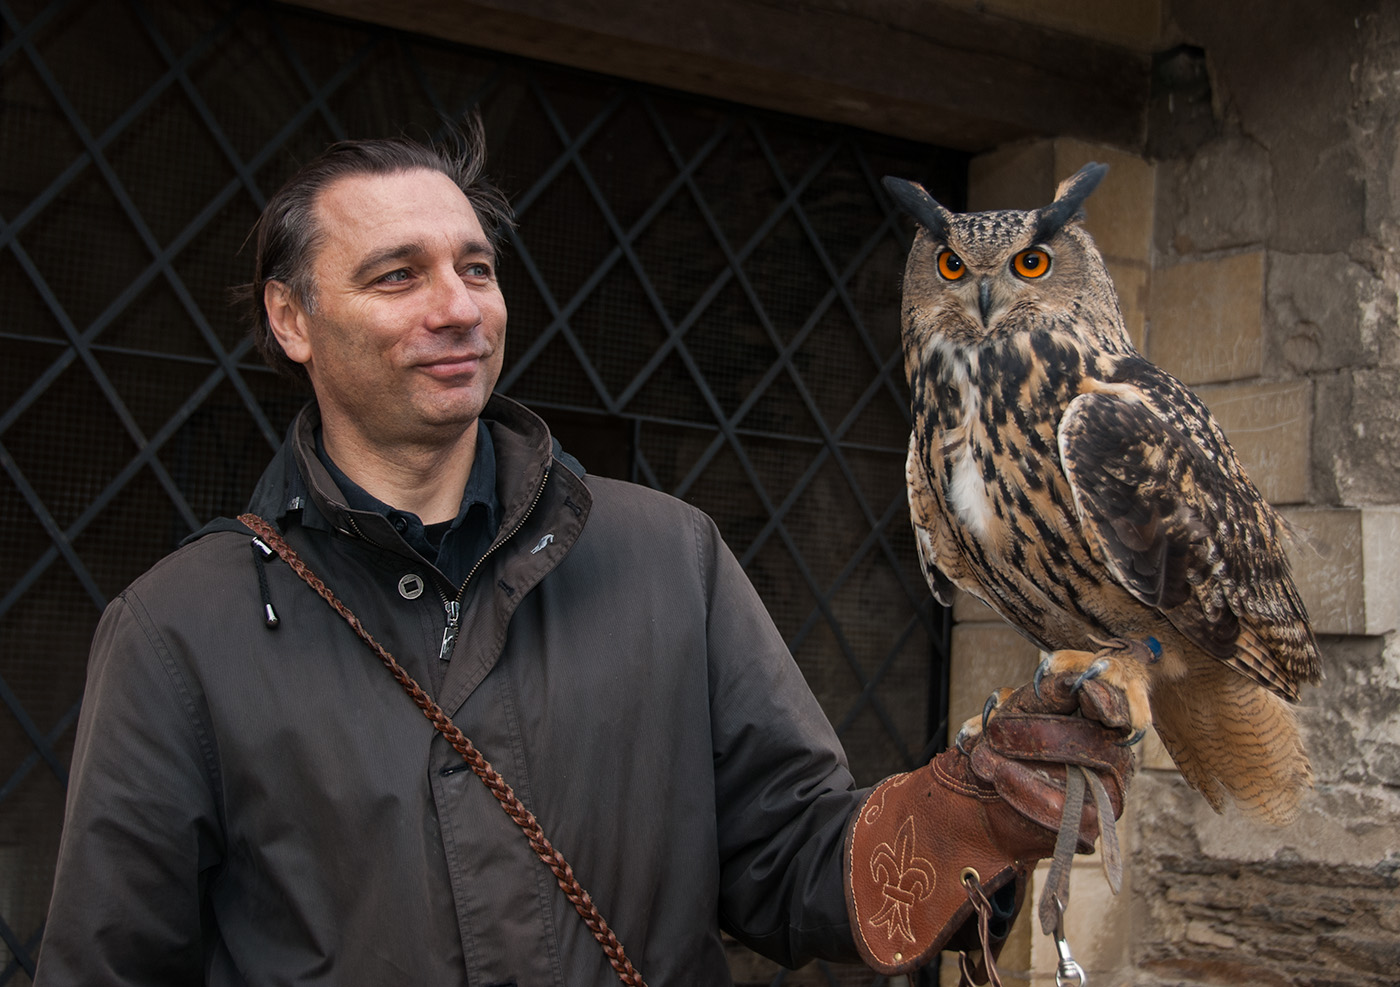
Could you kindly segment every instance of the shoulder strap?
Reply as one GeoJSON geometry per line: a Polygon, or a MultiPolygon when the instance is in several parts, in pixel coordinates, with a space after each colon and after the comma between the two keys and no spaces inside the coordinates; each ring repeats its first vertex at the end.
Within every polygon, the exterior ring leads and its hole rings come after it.
{"type": "Polygon", "coordinates": [[[258,535],[287,565],[340,615],[377,656],[434,726],[458,753],[522,830],[536,854],[554,874],[561,889],[602,947],[622,983],[631,987],[647,987],[632,965],[620,943],[562,855],[548,840],[538,822],[499,774],[438,705],[368,632],[354,613],[338,599],[324,582],[311,571],[273,526],[259,516],[249,513],[237,519],[258,535]]]}

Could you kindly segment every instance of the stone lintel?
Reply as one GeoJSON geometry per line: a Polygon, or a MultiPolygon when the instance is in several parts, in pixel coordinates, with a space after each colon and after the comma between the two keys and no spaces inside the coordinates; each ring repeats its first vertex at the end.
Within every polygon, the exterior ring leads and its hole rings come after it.
{"type": "Polygon", "coordinates": [[[702,5],[642,5],[624,0],[480,0],[447,4],[436,0],[301,0],[300,6],[462,43],[969,151],[981,150],[1028,136],[1066,134],[1122,146],[1141,146],[1145,141],[1150,62],[1147,52],[966,5],[900,0],[874,0],[854,5],[837,0],[757,2],[753,0],[714,0],[702,5]]]}

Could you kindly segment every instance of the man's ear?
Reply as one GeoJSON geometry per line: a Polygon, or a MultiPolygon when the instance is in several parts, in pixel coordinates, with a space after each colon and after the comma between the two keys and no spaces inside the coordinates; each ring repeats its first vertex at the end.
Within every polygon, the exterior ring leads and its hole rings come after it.
{"type": "Polygon", "coordinates": [[[305,310],[290,287],[284,282],[269,280],[264,285],[264,304],[272,333],[288,358],[294,362],[304,364],[308,363],[312,356],[311,346],[306,326],[305,310]]]}

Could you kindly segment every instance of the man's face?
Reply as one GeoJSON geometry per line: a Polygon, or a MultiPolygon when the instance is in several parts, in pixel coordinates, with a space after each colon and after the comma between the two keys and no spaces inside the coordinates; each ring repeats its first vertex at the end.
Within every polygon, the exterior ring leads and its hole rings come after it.
{"type": "Polygon", "coordinates": [[[338,180],[321,193],[314,208],[322,239],[312,264],[316,298],[310,311],[297,303],[283,285],[271,284],[266,300],[276,333],[289,357],[306,366],[328,433],[376,447],[441,443],[458,437],[476,421],[495,385],[502,367],[507,315],[496,277],[494,253],[468,200],[448,177],[432,170],[414,170],[386,175],[361,175],[338,180]]]}

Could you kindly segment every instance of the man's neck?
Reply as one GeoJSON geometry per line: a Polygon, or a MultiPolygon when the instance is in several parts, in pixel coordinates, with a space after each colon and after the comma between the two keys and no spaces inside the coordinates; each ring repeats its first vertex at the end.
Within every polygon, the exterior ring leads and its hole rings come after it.
{"type": "Polygon", "coordinates": [[[369,494],[395,509],[415,514],[426,524],[449,521],[457,516],[467,482],[474,464],[478,421],[474,421],[454,439],[440,443],[400,444],[386,450],[366,441],[354,429],[338,429],[323,421],[322,440],[327,454],[340,470],[369,494]]]}

